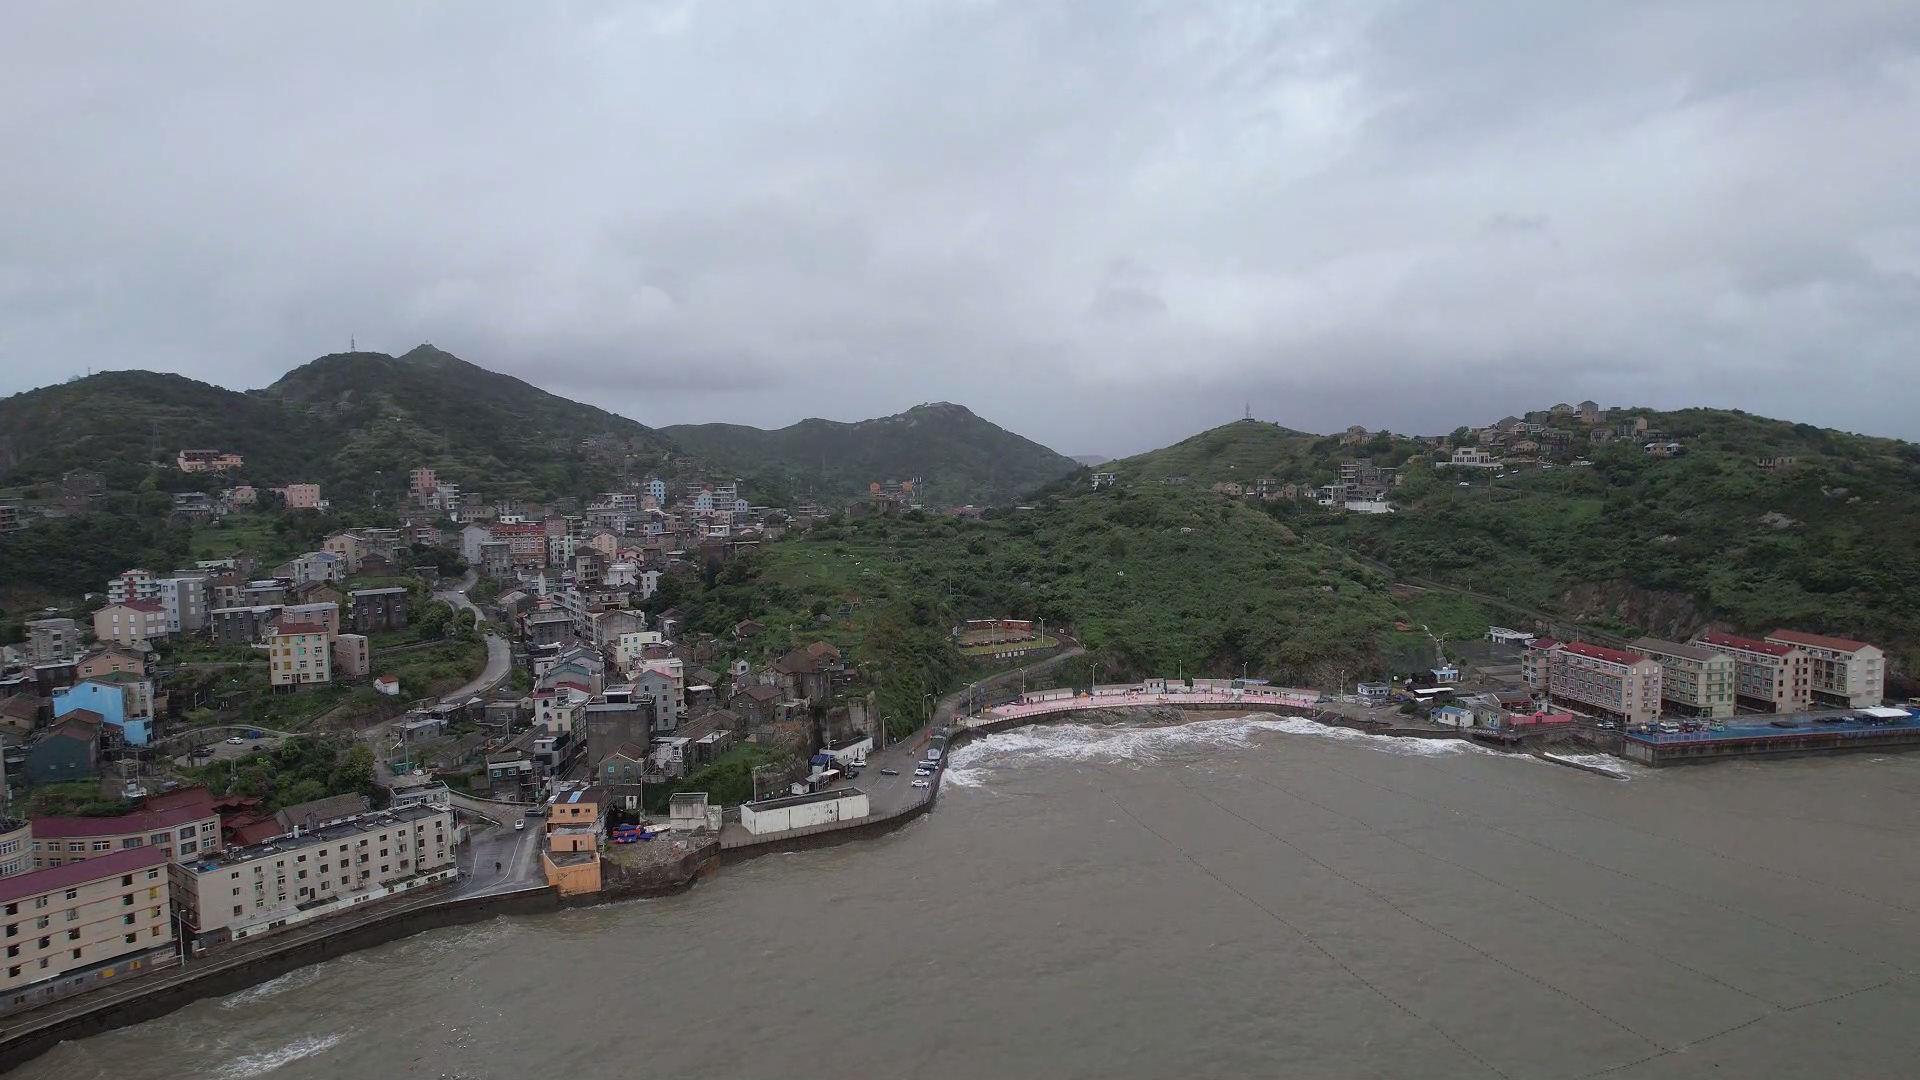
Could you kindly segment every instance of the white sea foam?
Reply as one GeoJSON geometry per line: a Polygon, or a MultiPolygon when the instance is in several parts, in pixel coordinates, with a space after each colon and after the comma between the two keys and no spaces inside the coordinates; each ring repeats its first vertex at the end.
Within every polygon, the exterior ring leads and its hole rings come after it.
{"type": "Polygon", "coordinates": [[[241,1055],[222,1066],[215,1075],[230,1080],[259,1076],[277,1069],[294,1061],[321,1053],[338,1044],[344,1038],[341,1033],[299,1039],[283,1047],[258,1053],[241,1055]]]}
{"type": "Polygon", "coordinates": [[[284,992],[311,984],[321,976],[324,965],[313,965],[294,970],[268,981],[240,991],[221,1000],[219,1006],[224,1009],[239,1008],[284,992]]]}
{"type": "Polygon", "coordinates": [[[1629,780],[1636,766],[1626,760],[1611,755],[1594,753],[1580,754],[1550,752],[1543,755],[1547,760],[1576,764],[1600,769],[1623,780],[1629,780]]]}
{"type": "Polygon", "coordinates": [[[1251,747],[1255,733],[1274,733],[1356,743],[1381,752],[1410,756],[1433,757],[1462,753],[1498,753],[1459,739],[1401,738],[1322,724],[1306,719],[1260,714],[1162,726],[1093,725],[1078,723],[1032,725],[978,738],[951,753],[944,782],[959,787],[982,787],[990,781],[995,770],[1033,761],[1055,761],[1148,766],[1188,753],[1251,747]]]}

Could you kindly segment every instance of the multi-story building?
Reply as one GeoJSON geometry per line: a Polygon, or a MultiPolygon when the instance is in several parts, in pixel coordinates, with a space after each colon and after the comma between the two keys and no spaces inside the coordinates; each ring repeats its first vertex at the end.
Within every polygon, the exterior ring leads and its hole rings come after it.
{"type": "Polygon", "coordinates": [[[33,857],[35,869],[45,869],[101,857],[120,851],[143,848],[158,851],[164,859],[191,859],[222,848],[220,818],[205,787],[191,787],[148,797],[138,812],[110,817],[40,817],[33,820],[33,857]]]}
{"type": "Polygon", "coordinates": [[[292,691],[303,685],[322,685],[331,681],[331,642],[326,626],[316,623],[303,623],[284,620],[276,625],[268,640],[270,685],[277,691],[292,691]]]}
{"type": "Polygon", "coordinates": [[[114,851],[102,857],[0,878],[0,901],[4,906],[6,960],[4,983],[0,981],[0,1013],[16,1012],[92,988],[113,977],[175,962],[170,890],[164,855],[151,848],[114,851]]]}
{"type": "Polygon", "coordinates": [[[368,553],[368,546],[365,538],[357,533],[349,531],[328,536],[322,543],[322,549],[339,557],[342,561],[343,568],[347,575],[351,575],[358,572],[368,553]]]}
{"type": "Polygon", "coordinates": [[[332,551],[321,550],[306,553],[275,568],[275,577],[300,585],[318,582],[344,582],[348,575],[347,561],[344,557],[332,551]]]}
{"type": "Polygon", "coordinates": [[[240,455],[211,449],[184,449],[178,452],[176,462],[180,471],[187,473],[213,472],[220,473],[241,468],[244,460],[240,455]]]}
{"type": "Polygon", "coordinates": [[[210,613],[210,638],[215,645],[245,645],[264,641],[282,610],[282,604],[261,605],[218,608],[210,613]]]}
{"type": "Polygon", "coordinates": [[[167,636],[165,611],[158,602],[150,600],[136,599],[118,603],[110,603],[93,614],[94,632],[98,640],[145,652],[153,641],[167,636]]]}
{"type": "Polygon", "coordinates": [[[349,593],[349,622],[354,633],[368,634],[405,629],[408,624],[409,591],[402,585],[358,590],[349,593]]]}
{"type": "Polygon", "coordinates": [[[108,603],[123,603],[129,600],[157,600],[159,591],[156,576],[150,571],[143,569],[128,569],[109,581],[107,589],[108,603]]]}
{"type": "Polygon", "coordinates": [[[1737,706],[1763,712],[1792,713],[1806,710],[1811,704],[1809,661],[1806,653],[1789,645],[1721,633],[1703,633],[1695,636],[1692,643],[1713,648],[1732,657],[1735,665],[1735,693],[1737,706]]]}
{"type": "Polygon", "coordinates": [[[397,810],[364,813],[295,830],[262,843],[227,850],[214,857],[182,861],[170,868],[182,924],[196,950],[273,932],[456,877],[452,811],[432,805],[416,805],[397,810]]]}
{"type": "Polygon", "coordinates": [[[355,678],[367,676],[371,673],[369,640],[366,636],[355,634],[341,634],[334,638],[332,646],[332,658],[335,674],[341,678],[355,678]]]}
{"type": "Polygon", "coordinates": [[[157,599],[165,615],[167,630],[169,634],[197,634],[206,629],[210,604],[209,578],[201,574],[177,574],[156,581],[157,599]]]}
{"type": "Polygon", "coordinates": [[[540,569],[546,565],[547,545],[545,526],[540,522],[510,521],[502,519],[492,527],[491,532],[494,540],[508,542],[514,565],[540,569]]]}
{"type": "Polygon", "coordinates": [[[73,657],[81,651],[81,635],[78,623],[71,618],[47,618],[26,621],[25,626],[28,637],[31,657],[34,663],[47,663],[73,657]]]}
{"type": "Polygon", "coordinates": [[[134,746],[146,746],[151,739],[154,708],[153,684],[143,676],[129,672],[118,672],[78,681],[74,685],[55,689],[52,696],[53,711],[57,719],[82,708],[100,716],[105,724],[115,732],[123,743],[134,746]]]}
{"type": "Polygon", "coordinates": [[[601,885],[600,842],[605,830],[605,808],[609,800],[608,790],[598,787],[577,787],[559,792],[550,802],[545,822],[547,842],[542,853],[544,875],[549,885],[564,895],[598,892],[601,885]]]}
{"type": "Polygon", "coordinates": [[[1547,690],[1552,701],[1580,708],[1628,723],[1645,723],[1657,720],[1661,713],[1661,664],[1643,655],[1577,642],[1548,652],[1547,690]]]}
{"type": "Polygon", "coordinates": [[[1735,713],[1735,661],[1727,653],[1708,647],[1641,637],[1630,645],[1633,650],[1658,662],[1662,668],[1661,691],[1669,711],[1693,717],[1730,717],[1735,713]]]}
{"type": "Polygon", "coordinates": [[[310,483],[291,483],[278,490],[282,494],[286,509],[320,509],[322,502],[319,484],[310,483]]]}
{"type": "Polygon", "coordinates": [[[1807,656],[1810,696],[1813,704],[1841,708],[1866,708],[1880,705],[1884,697],[1884,652],[1871,644],[1852,640],[1781,629],[1764,639],[1769,643],[1797,649],[1807,656]]]}
{"type": "Polygon", "coordinates": [[[432,467],[417,467],[409,470],[409,497],[418,500],[434,493],[439,488],[436,472],[432,467]]]}
{"type": "Polygon", "coordinates": [[[0,816],[0,877],[8,877],[29,872],[33,869],[30,823],[26,820],[0,816]]]}

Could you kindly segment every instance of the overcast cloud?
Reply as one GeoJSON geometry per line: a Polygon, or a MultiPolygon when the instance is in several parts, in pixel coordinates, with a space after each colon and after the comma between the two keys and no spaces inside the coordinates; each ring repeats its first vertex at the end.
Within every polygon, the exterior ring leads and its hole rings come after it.
{"type": "Polygon", "coordinates": [[[0,33],[0,393],[104,368],[151,367],[245,388],[348,343],[396,353],[422,341],[654,425],[721,420],[776,426],[813,414],[849,420],[946,398],[1069,453],[1136,452],[1253,411],[1296,427],[1440,431],[1560,400],[1735,407],[1878,434],[1920,434],[1920,5],[1910,0],[1420,0],[1313,3],[679,0],[653,3],[8,4],[0,33]]]}

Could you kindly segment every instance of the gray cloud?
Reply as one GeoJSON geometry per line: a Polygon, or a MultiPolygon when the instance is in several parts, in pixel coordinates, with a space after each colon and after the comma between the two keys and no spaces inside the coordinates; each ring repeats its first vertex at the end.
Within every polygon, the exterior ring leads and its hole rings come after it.
{"type": "Polygon", "coordinates": [[[651,423],[856,418],[945,397],[1069,452],[1130,453],[1254,410],[1296,427],[1439,430],[1556,400],[1725,405],[1860,430],[1920,436],[1909,382],[1920,333],[1920,9],[1906,0],[1681,0],[1658,4],[1356,0],[1263,5],[1166,0],[684,3],[24,6],[0,35],[0,392],[94,368],[148,366],[246,387],[348,341],[396,352],[423,341],[651,423]]]}

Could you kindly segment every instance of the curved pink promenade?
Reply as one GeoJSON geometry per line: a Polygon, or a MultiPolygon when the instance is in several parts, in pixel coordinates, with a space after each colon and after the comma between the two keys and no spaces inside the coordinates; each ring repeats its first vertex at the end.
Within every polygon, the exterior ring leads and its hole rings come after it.
{"type": "Polygon", "coordinates": [[[1100,688],[1091,694],[1062,691],[1044,691],[1026,695],[1021,701],[987,709],[975,716],[960,718],[960,726],[973,727],[1053,714],[1104,709],[1122,709],[1164,706],[1177,707],[1220,706],[1261,706],[1312,709],[1321,698],[1319,691],[1284,688],[1250,687],[1244,689],[1141,691],[1125,688],[1100,688]]]}

